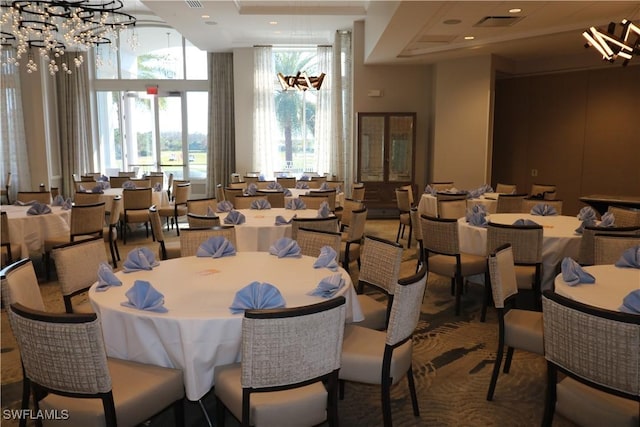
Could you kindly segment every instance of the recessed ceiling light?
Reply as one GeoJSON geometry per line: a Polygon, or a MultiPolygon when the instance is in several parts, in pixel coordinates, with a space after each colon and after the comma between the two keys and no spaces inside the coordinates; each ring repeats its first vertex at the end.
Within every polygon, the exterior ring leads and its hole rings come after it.
{"type": "Polygon", "coordinates": [[[510,11],[508,12],[513,13],[519,13],[523,10],[519,8],[513,8],[508,10],[510,11]]]}
{"type": "Polygon", "coordinates": [[[205,19],[210,18],[210,15],[201,15],[201,18],[205,19]]]}
{"type": "Polygon", "coordinates": [[[464,39],[467,40],[473,40],[476,38],[473,36],[465,36],[464,39]]]}
{"type": "Polygon", "coordinates": [[[453,25],[460,24],[462,21],[459,19],[448,19],[444,21],[443,22],[443,23],[449,25],[453,25]]]}
{"type": "Polygon", "coordinates": [[[269,24],[272,25],[276,25],[279,23],[276,21],[270,21],[269,24]]]}

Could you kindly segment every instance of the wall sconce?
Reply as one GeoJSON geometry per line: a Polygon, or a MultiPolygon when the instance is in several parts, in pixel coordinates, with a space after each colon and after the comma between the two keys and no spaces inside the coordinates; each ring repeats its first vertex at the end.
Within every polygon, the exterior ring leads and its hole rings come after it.
{"type": "Polygon", "coordinates": [[[277,76],[283,90],[295,89],[303,91],[313,88],[319,90],[325,77],[325,73],[321,73],[320,76],[308,76],[306,72],[299,72],[294,76],[285,76],[281,73],[278,73],[277,76]]]}
{"type": "Polygon", "coordinates": [[[595,27],[591,27],[582,33],[583,36],[587,41],[585,48],[592,46],[602,55],[603,60],[613,62],[619,57],[624,59],[622,66],[627,65],[634,55],[640,56],[640,28],[624,18],[621,22],[622,31],[619,37],[615,35],[616,24],[611,21],[605,33],[595,27]],[[635,37],[635,41],[631,40],[635,37]]]}

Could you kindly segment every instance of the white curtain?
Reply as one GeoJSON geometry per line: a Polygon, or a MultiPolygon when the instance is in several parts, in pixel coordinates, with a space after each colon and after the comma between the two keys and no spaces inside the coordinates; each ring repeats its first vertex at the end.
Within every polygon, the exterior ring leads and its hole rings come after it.
{"type": "Polygon", "coordinates": [[[0,49],[2,66],[0,70],[0,149],[2,154],[0,164],[0,185],[5,186],[5,181],[8,172],[12,174],[11,180],[10,199],[16,201],[16,194],[19,189],[32,190],[25,134],[19,68],[8,64],[7,60],[15,54],[14,49],[0,49]]]}
{"type": "Polygon", "coordinates": [[[275,111],[274,92],[273,86],[276,73],[274,67],[271,47],[254,47],[254,111],[253,144],[254,150],[253,169],[266,177],[272,177],[274,170],[274,161],[277,157],[277,146],[275,142],[277,138],[277,123],[275,111]]]}
{"type": "Polygon", "coordinates": [[[335,155],[335,144],[333,144],[334,139],[332,135],[332,114],[331,110],[332,90],[331,84],[332,80],[332,72],[331,68],[332,58],[332,50],[331,46],[317,46],[317,63],[318,75],[323,72],[327,74],[320,89],[317,93],[316,116],[315,139],[316,144],[315,155],[315,166],[313,170],[323,173],[329,173],[333,175],[338,175],[332,164],[332,160],[335,155]]]}
{"type": "Polygon", "coordinates": [[[354,180],[354,151],[352,123],[352,60],[351,33],[344,31],[337,31],[335,37],[333,52],[333,66],[331,83],[332,101],[332,137],[335,155],[330,158],[333,162],[331,169],[338,179],[344,180],[347,197],[351,196],[350,192],[351,184],[354,180]]]}

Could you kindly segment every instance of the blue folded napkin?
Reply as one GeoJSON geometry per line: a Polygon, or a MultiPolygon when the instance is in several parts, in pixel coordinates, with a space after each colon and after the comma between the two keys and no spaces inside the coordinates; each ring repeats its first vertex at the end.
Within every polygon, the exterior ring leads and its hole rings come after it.
{"type": "Polygon", "coordinates": [[[493,193],[494,191],[494,189],[488,184],[483,184],[480,188],[482,194],[487,193],[493,193]]]}
{"type": "Polygon", "coordinates": [[[63,196],[59,194],[53,199],[52,206],[61,206],[64,204],[65,200],[63,196]]]}
{"type": "Polygon", "coordinates": [[[104,181],[99,180],[97,183],[103,190],[107,189],[111,189],[110,184],[108,180],[104,181]]]}
{"type": "Polygon", "coordinates": [[[81,192],[86,192],[88,191],[84,186],[80,184],[78,187],[78,191],[81,192]]]}
{"type": "Polygon", "coordinates": [[[546,204],[545,204],[539,203],[541,204],[537,204],[531,209],[530,213],[533,215],[548,216],[558,215],[556,210],[553,206],[546,204]]]}
{"type": "Polygon", "coordinates": [[[325,298],[331,298],[346,284],[340,273],[336,273],[321,279],[316,288],[307,295],[318,296],[325,298]]]}
{"type": "Polygon", "coordinates": [[[230,201],[226,200],[217,203],[217,212],[229,212],[233,209],[233,205],[230,201]]]}
{"type": "Polygon", "coordinates": [[[260,210],[271,209],[271,206],[268,200],[264,199],[258,199],[251,202],[250,209],[255,209],[260,210]]]}
{"type": "Polygon", "coordinates": [[[311,177],[306,175],[302,175],[300,179],[300,181],[311,181],[311,177]]]}
{"type": "Polygon", "coordinates": [[[157,192],[161,192],[162,190],[162,183],[158,182],[153,186],[153,191],[157,192]]]}
{"type": "Polygon", "coordinates": [[[208,257],[217,258],[231,256],[236,256],[236,250],[232,243],[229,240],[222,236],[215,236],[208,239],[200,245],[196,253],[196,257],[208,257]]]}
{"type": "Polygon", "coordinates": [[[471,208],[467,210],[467,215],[469,215],[472,213],[481,213],[486,216],[488,213],[486,206],[482,204],[476,204],[471,207],[471,208]]]}
{"type": "Polygon", "coordinates": [[[211,206],[207,206],[207,211],[206,216],[211,217],[215,217],[217,216],[216,213],[211,206]]]}
{"type": "Polygon", "coordinates": [[[125,189],[135,189],[137,188],[134,182],[130,181],[126,181],[122,184],[122,188],[125,189]]]}
{"type": "Polygon", "coordinates": [[[521,219],[517,219],[512,225],[517,226],[535,226],[540,225],[537,223],[529,219],[519,218],[521,219]]]}
{"type": "Polygon", "coordinates": [[[265,181],[265,179],[264,175],[260,174],[258,178],[259,181],[265,181]]]}
{"type": "Polygon", "coordinates": [[[258,188],[256,184],[254,183],[250,183],[247,187],[246,191],[244,192],[248,195],[253,196],[257,194],[258,188]]]}
{"type": "Polygon", "coordinates": [[[320,185],[319,190],[323,191],[321,190],[330,190],[330,187],[328,183],[324,182],[320,185]]]}
{"type": "Polygon", "coordinates": [[[486,219],[486,214],[483,212],[471,212],[466,214],[466,219],[468,223],[474,226],[483,227],[487,227],[488,223],[486,219]]]}
{"type": "Polygon", "coordinates": [[[307,182],[301,181],[297,181],[295,187],[297,189],[309,189],[309,186],[307,182]]]}
{"type": "Polygon", "coordinates": [[[574,286],[581,283],[588,284],[595,283],[595,279],[593,275],[583,270],[582,268],[576,261],[569,257],[565,257],[561,263],[561,272],[563,280],[570,286],[574,286]]]}
{"type": "Polygon", "coordinates": [[[110,178],[105,175],[101,175],[98,179],[98,181],[108,182],[110,178]]]}
{"type": "Polygon", "coordinates": [[[290,189],[286,188],[282,191],[284,191],[284,196],[287,197],[291,197],[292,195],[292,193],[290,189]]]}
{"type": "Polygon", "coordinates": [[[152,270],[152,268],[159,265],[159,264],[151,250],[145,247],[138,247],[129,252],[126,259],[123,264],[123,269],[125,273],[127,273],[142,270],[152,270]]]}
{"type": "Polygon", "coordinates": [[[585,227],[588,226],[594,226],[595,224],[595,220],[583,220],[580,225],[575,231],[576,233],[581,234],[583,233],[585,227]]]}
{"type": "Polygon", "coordinates": [[[619,310],[626,313],[636,314],[640,314],[640,289],[635,289],[637,290],[632,291],[623,298],[623,303],[620,307],[619,310]]]}
{"type": "Polygon", "coordinates": [[[116,277],[110,265],[105,262],[101,262],[99,266],[97,274],[98,278],[98,284],[95,291],[103,292],[113,286],[121,286],[122,282],[116,277]]]}
{"type": "Polygon", "coordinates": [[[606,213],[602,215],[601,220],[597,227],[601,227],[604,228],[613,227],[615,224],[615,219],[613,213],[610,212],[606,212],[606,213]]]}
{"type": "Polygon", "coordinates": [[[102,185],[98,184],[91,189],[91,191],[92,193],[101,194],[103,193],[103,189],[102,185]]]}
{"type": "Polygon", "coordinates": [[[148,281],[136,280],[133,285],[126,293],[128,301],[120,303],[124,306],[141,310],[163,313],[168,311],[164,305],[164,295],[155,289],[148,281]]]}
{"type": "Polygon", "coordinates": [[[289,200],[288,200],[285,207],[286,209],[297,210],[302,210],[306,209],[306,204],[301,199],[297,198],[289,200]]]}
{"type": "Polygon", "coordinates": [[[274,181],[267,184],[266,188],[272,190],[284,191],[283,190],[283,188],[281,184],[277,182],[274,181]]]}
{"type": "Polygon", "coordinates": [[[70,210],[72,207],[72,202],[71,198],[67,198],[64,202],[61,207],[62,210],[70,210]]]}
{"type": "Polygon", "coordinates": [[[624,251],[619,259],[615,262],[615,266],[619,267],[628,268],[640,268],[640,245],[639,245],[629,248],[624,251]]]}
{"type": "Polygon", "coordinates": [[[229,307],[232,314],[236,314],[241,313],[248,309],[260,309],[283,308],[286,306],[284,299],[279,291],[274,285],[264,282],[260,282],[254,281],[236,292],[232,305],[229,307]]]}
{"type": "Polygon", "coordinates": [[[227,224],[239,225],[245,223],[246,219],[244,215],[240,212],[236,210],[231,210],[227,215],[224,220],[224,223],[227,224]]]}
{"type": "Polygon", "coordinates": [[[327,268],[333,271],[338,271],[339,266],[336,260],[337,258],[337,252],[330,246],[323,246],[320,251],[319,255],[313,266],[315,268],[327,268]]]}
{"type": "MultiPolygon", "coordinates": [[[[293,217],[289,220],[286,220],[283,216],[279,215],[275,217],[275,225],[284,225],[291,224],[293,217]]],[[[294,216],[295,218],[295,215],[294,216]]]]}
{"type": "Polygon", "coordinates": [[[325,200],[324,202],[322,202],[317,212],[317,217],[320,218],[328,218],[331,213],[331,211],[329,205],[325,200]]]}
{"type": "Polygon", "coordinates": [[[289,257],[300,257],[302,256],[300,247],[296,241],[288,237],[284,237],[277,240],[269,249],[269,253],[273,255],[277,255],[278,258],[289,257]]]}
{"type": "Polygon", "coordinates": [[[51,213],[51,209],[48,205],[43,203],[35,202],[27,211],[28,216],[29,215],[38,215],[47,214],[51,213]]]}
{"type": "Polygon", "coordinates": [[[597,216],[596,212],[593,208],[589,206],[584,206],[586,207],[581,208],[577,216],[578,219],[584,222],[585,221],[595,222],[597,218],[597,216]]]}
{"type": "Polygon", "coordinates": [[[475,199],[473,198],[478,198],[484,193],[479,189],[473,189],[475,190],[470,190],[468,193],[468,198],[475,199]]]}
{"type": "Polygon", "coordinates": [[[433,195],[434,196],[436,195],[437,191],[437,190],[429,185],[427,185],[424,190],[424,193],[433,195]]]}

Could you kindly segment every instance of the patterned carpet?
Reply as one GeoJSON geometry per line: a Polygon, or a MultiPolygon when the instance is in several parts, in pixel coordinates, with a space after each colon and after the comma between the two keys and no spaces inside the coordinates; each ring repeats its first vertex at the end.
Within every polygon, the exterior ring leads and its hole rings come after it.
{"type": "MultiPolygon", "coordinates": [[[[395,426],[538,426],[542,419],[545,381],[545,362],[541,356],[516,351],[510,373],[500,375],[493,402],[488,402],[485,398],[497,347],[497,324],[495,312],[490,309],[486,323],[479,322],[479,317],[482,289],[480,285],[469,283],[466,288],[461,316],[454,316],[449,280],[431,274],[428,280],[420,321],[414,335],[413,365],[420,410],[420,418],[413,417],[406,379],[392,388],[392,415],[395,426]]],[[[339,402],[340,423],[344,426],[381,426],[382,422],[379,386],[347,383],[345,389],[345,399],[339,402]]],[[[17,421],[9,418],[5,409],[18,409],[20,405],[21,375],[19,356],[4,310],[2,310],[2,351],[1,358],[3,426],[17,426],[17,421]]],[[[368,220],[366,233],[394,240],[398,220],[368,220]]],[[[63,310],[62,300],[55,281],[41,284],[41,288],[48,310],[63,310]]],[[[207,422],[198,403],[186,402],[187,426],[206,426],[207,422]]],[[[413,247],[404,253],[401,276],[408,276],[415,271],[415,251],[413,247]]],[[[146,424],[154,427],[170,426],[173,422],[171,413],[162,413],[146,424]]],[[[144,245],[156,247],[141,229],[129,243],[129,247],[144,245]]],[[[212,419],[216,410],[212,392],[203,399],[202,404],[212,419]]],[[[574,426],[557,414],[553,426],[574,426]]],[[[237,422],[227,415],[227,426],[237,426],[237,422]]],[[[353,280],[357,281],[357,268],[354,263],[353,280]]],[[[121,254],[127,255],[127,248],[121,248],[121,254]]],[[[43,275],[42,266],[38,265],[39,273],[43,275]]]]}

